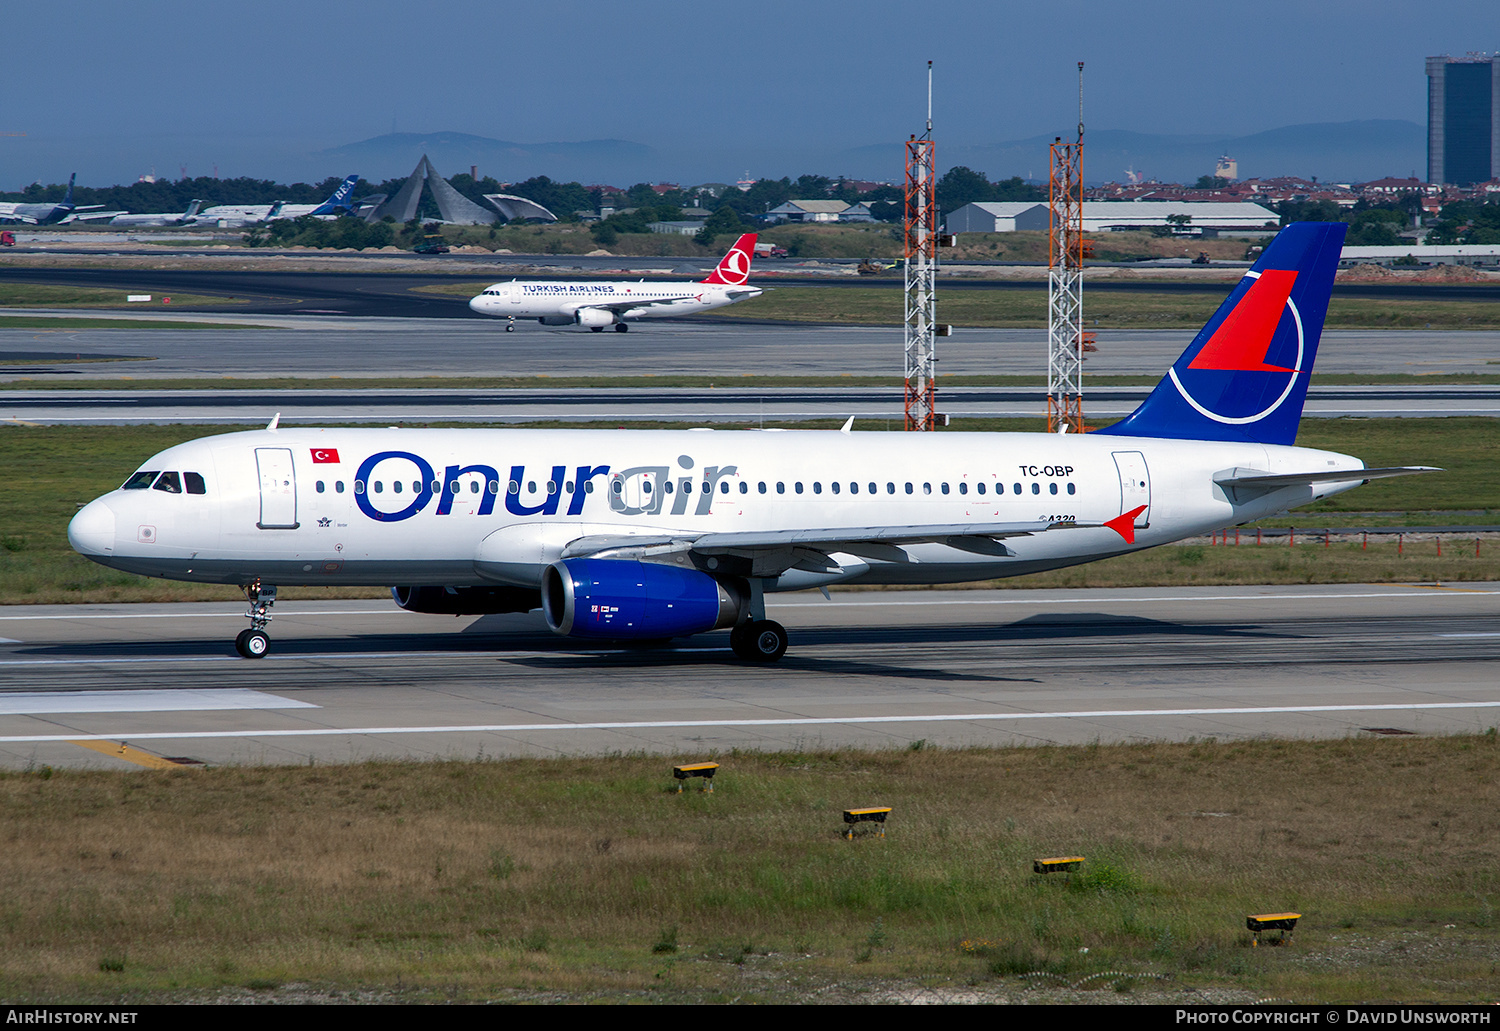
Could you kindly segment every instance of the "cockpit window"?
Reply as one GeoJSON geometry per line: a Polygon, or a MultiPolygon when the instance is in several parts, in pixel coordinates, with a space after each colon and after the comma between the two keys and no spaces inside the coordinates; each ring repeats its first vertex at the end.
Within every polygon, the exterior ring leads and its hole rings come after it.
{"type": "Polygon", "coordinates": [[[121,488],[125,490],[141,490],[149,488],[158,475],[158,471],[139,471],[131,476],[121,488]]]}
{"type": "Polygon", "coordinates": [[[189,471],[183,474],[186,489],[189,494],[201,495],[206,494],[206,487],[204,479],[201,474],[189,471]]]}
{"type": "Polygon", "coordinates": [[[173,471],[166,471],[161,474],[153,485],[154,489],[170,493],[181,493],[182,489],[179,474],[173,471]]]}

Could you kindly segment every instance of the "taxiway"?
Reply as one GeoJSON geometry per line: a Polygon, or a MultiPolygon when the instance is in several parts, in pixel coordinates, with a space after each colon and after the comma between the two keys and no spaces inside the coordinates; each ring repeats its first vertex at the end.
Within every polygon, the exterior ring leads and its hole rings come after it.
{"type": "Polygon", "coordinates": [[[588,648],[545,632],[538,614],[459,619],[402,612],[387,602],[282,602],[272,626],[273,654],[259,662],[233,658],[231,640],[243,623],[240,604],[26,607],[0,613],[0,765],[128,768],[143,754],[210,763],[293,763],[636,751],[697,755],[743,748],[902,747],[915,740],[950,746],[1289,736],[1479,732],[1500,723],[1500,692],[1492,673],[1500,652],[1500,583],[1453,588],[1409,585],[1140,589],[864,592],[776,596],[769,611],[793,633],[792,650],[775,666],[747,666],[732,657],[721,632],[660,649],[588,648]]]}

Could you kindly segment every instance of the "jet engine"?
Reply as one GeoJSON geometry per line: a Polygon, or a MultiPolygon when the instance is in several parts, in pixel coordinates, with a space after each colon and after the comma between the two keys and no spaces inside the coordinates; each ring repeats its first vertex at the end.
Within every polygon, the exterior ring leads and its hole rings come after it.
{"type": "Polygon", "coordinates": [[[409,611],[432,614],[474,615],[525,612],[540,607],[540,596],[536,589],[520,587],[487,587],[398,586],[391,588],[392,597],[398,606],[409,611]]]}
{"type": "Polygon", "coordinates": [[[721,581],[695,569],[626,559],[573,559],[553,563],[544,572],[541,592],[544,615],[549,628],[563,636],[617,640],[658,639],[690,635],[737,625],[749,604],[749,590],[737,580],[721,581]]]}

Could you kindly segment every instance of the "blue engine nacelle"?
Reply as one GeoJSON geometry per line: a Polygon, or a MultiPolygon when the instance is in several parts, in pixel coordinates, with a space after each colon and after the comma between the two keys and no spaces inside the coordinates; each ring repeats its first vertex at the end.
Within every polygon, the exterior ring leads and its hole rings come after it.
{"type": "Polygon", "coordinates": [[[541,589],[544,615],[550,630],[565,636],[615,640],[656,639],[690,635],[737,625],[748,606],[748,592],[736,581],[720,581],[696,569],[625,559],[575,559],[556,562],[545,570],[541,589]]]}

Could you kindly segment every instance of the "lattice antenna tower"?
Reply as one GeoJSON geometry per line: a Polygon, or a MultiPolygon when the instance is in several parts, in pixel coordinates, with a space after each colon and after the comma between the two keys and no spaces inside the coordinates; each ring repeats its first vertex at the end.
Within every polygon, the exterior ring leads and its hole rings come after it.
{"type": "Polygon", "coordinates": [[[1079,116],[1076,141],[1064,144],[1059,136],[1051,146],[1049,193],[1049,291],[1047,432],[1083,432],[1082,391],[1082,365],[1085,350],[1091,350],[1092,334],[1084,334],[1082,308],[1082,271],[1086,248],[1082,230],[1082,205],[1081,154],[1083,143],[1083,62],[1078,62],[1079,116]]]}
{"type": "Polygon", "coordinates": [[[936,334],[935,280],[937,265],[937,210],[935,200],[935,168],[932,120],[932,62],[928,61],[928,110],[925,134],[910,137],[906,144],[904,210],[905,246],[905,430],[933,431],[940,422],[935,410],[936,368],[935,338],[936,334]]]}

